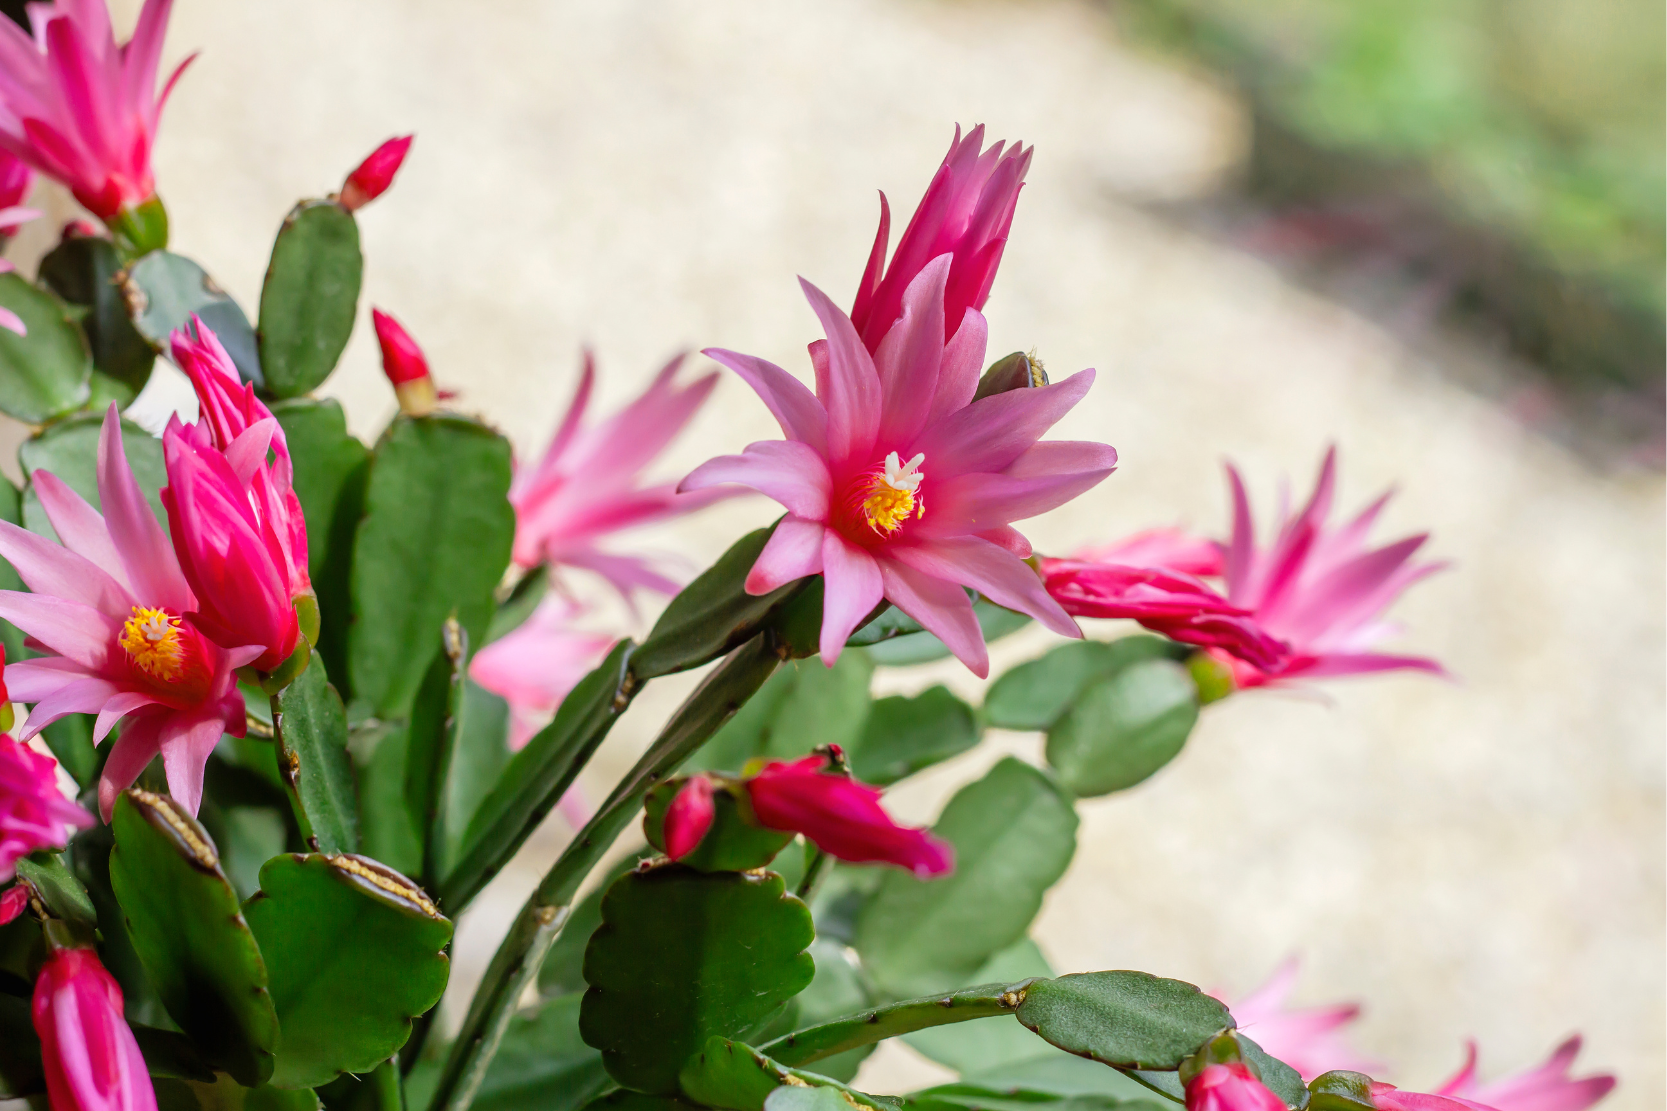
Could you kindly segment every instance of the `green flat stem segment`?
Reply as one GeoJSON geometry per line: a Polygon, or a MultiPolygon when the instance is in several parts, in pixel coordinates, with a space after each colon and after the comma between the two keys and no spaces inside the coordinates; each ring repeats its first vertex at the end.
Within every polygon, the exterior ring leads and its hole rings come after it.
{"type": "Polygon", "coordinates": [[[646,753],[557,860],[518,915],[493,958],[444,1065],[429,1106],[430,1111],[465,1111],[473,1101],[524,990],[536,981],[541,962],[565,924],[579,886],[640,809],[647,791],[671,774],[758,689],[778,665],[780,657],[771,637],[757,636],[731,653],[685,701],[646,753]]]}
{"type": "Polygon", "coordinates": [[[849,1015],[785,1035],[759,1047],[760,1052],[785,1066],[805,1065],[848,1050],[921,1029],[980,1018],[1013,1014],[1023,1001],[1030,979],[1007,985],[981,985],[946,994],[908,1000],[849,1015]]]}

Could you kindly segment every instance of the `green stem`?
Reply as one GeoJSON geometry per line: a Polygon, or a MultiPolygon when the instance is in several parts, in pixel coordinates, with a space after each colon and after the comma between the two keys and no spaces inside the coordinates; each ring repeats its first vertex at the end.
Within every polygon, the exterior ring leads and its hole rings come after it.
{"type": "Polygon", "coordinates": [[[639,810],[646,792],[677,769],[762,685],[780,661],[771,637],[758,636],[732,652],[683,703],[656,740],[563,853],[522,908],[492,960],[442,1070],[429,1111],[464,1111],[472,1102],[524,990],[536,981],[540,964],[568,918],[576,890],[639,810]]]}
{"type": "Polygon", "coordinates": [[[903,1001],[836,1019],[782,1036],[759,1047],[759,1052],[781,1064],[793,1067],[808,1064],[860,1046],[933,1026],[1014,1013],[1022,1002],[1030,980],[1008,985],[982,985],[947,994],[903,1001]]]}
{"type": "Polygon", "coordinates": [[[818,846],[807,865],[801,879],[794,892],[796,898],[809,904],[821,882],[829,870],[832,858],[818,846]]]}

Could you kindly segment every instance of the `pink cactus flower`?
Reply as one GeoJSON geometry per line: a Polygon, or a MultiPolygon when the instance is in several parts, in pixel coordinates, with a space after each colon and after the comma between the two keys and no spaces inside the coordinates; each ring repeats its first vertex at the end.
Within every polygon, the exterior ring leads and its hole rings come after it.
{"type": "Polygon", "coordinates": [[[1285,1111],[1285,1102],[1263,1085],[1246,1064],[1236,1063],[1214,1063],[1207,1065],[1187,1084],[1185,1105],[1188,1111],[1285,1111]]]}
{"type": "Polygon", "coordinates": [[[1375,1081],[1369,1084],[1369,1096],[1374,1107],[1381,1111],[1499,1111],[1501,1110],[1464,1097],[1419,1093],[1404,1091],[1390,1084],[1375,1081]]]}
{"type": "Polygon", "coordinates": [[[702,774],[689,779],[672,799],[663,817],[662,835],[667,856],[674,861],[679,860],[694,851],[709,830],[715,816],[712,781],[702,774]]]}
{"type": "Polygon", "coordinates": [[[8,924],[18,918],[27,907],[30,895],[30,890],[27,884],[20,880],[0,894],[0,927],[8,924]]]}
{"type": "Polygon", "coordinates": [[[13,878],[17,860],[41,849],[61,850],[67,843],[66,826],[85,828],[93,824],[93,816],[63,796],[56,779],[56,763],[51,757],[34,751],[6,734],[0,733],[0,884],[13,878]]]}
{"type": "Polygon", "coordinates": [[[475,653],[468,672],[478,685],[503,697],[510,705],[509,748],[518,751],[550,721],[568,692],[599,663],[613,645],[615,638],[576,630],[571,623],[584,612],[580,606],[556,593],[545,598],[523,624],[475,653]]]}
{"type": "Polygon", "coordinates": [[[904,868],[922,879],[952,871],[954,859],[953,847],[925,830],[898,826],[879,804],[881,790],[825,770],[830,761],[818,753],[791,763],[772,761],[744,783],[758,824],[777,831],[801,833],[829,855],[852,863],[881,862],[904,868]]]}
{"type": "Polygon", "coordinates": [[[161,493],[180,566],[199,603],[192,619],[200,630],[222,645],[253,643],[264,649],[253,665],[266,672],[277,668],[296,650],[301,634],[294,601],[311,594],[305,521],[293,484],[293,466],[282,428],[246,382],[242,383],[228,354],[210,329],[194,316],[196,339],[179,330],[170,337],[174,358],[191,380],[198,396],[201,418],[189,426],[172,417],[162,437],[169,484],[161,493]]]}
{"type": "Polygon", "coordinates": [[[30,6],[33,37],[8,20],[0,24],[0,146],[38,171],[67,185],[80,203],[107,223],[121,211],[136,207],[156,195],[150,156],[162,108],[190,58],[174,70],[159,95],[154,90],[172,0],[145,0],[132,40],[117,46],[104,0],[62,0],[30,6]]]}
{"type": "Polygon", "coordinates": [[[91,949],[70,948],[51,951],[37,977],[32,1003],[32,1020],[41,1043],[44,1072],[52,1111],[156,1111],[157,1104],[151,1078],[134,1036],[123,1015],[123,993],[91,949]]]}
{"type": "Polygon", "coordinates": [[[788,510],[746,580],[747,592],[760,595],[798,578],[822,573],[826,589],[819,651],[831,667],[849,635],[884,598],[932,632],[979,677],[988,674],[988,652],[965,586],[1004,607],[1024,612],[1061,635],[1079,637],[1081,632],[1025,561],[1031,545],[1010,523],[1058,507],[1099,482],[1115,468],[1116,451],[1099,443],[1037,440],[1083,397],[1095,378],[1091,369],[1051,385],[973,398],[983,364],[986,334],[983,315],[968,307],[948,344],[943,341],[945,292],[953,257],[944,253],[922,269],[905,294],[903,316],[872,358],[849,319],[818,288],[800,281],[829,338],[810,347],[818,390],[814,394],[786,371],[762,359],[714,348],[706,353],[741,375],[771,409],[787,439],[750,444],[742,454],[711,459],[687,477],[679,489],[694,490],[729,482],[751,487],[781,503],[788,510]]]}
{"type": "Polygon", "coordinates": [[[673,483],[642,485],[639,474],[686,426],[714,388],[716,374],[705,375],[680,388],[673,382],[684,356],[670,361],[641,395],[616,414],[588,428],[581,426],[595,381],[594,361],[587,351],[578,390],[541,459],[518,468],[509,496],[518,517],[512,557],[521,567],[579,568],[600,575],[628,600],[637,588],[673,595],[680,585],[647,559],[605,551],[599,542],[616,531],[685,514],[732,494],[733,490],[680,495],[673,483]]]}
{"type": "Polygon", "coordinates": [[[889,265],[885,263],[890,221],[889,204],[882,192],[879,230],[849,318],[870,354],[878,354],[883,339],[904,311],[905,291],[932,261],[948,253],[952,259],[944,290],[943,340],[949,340],[969,309],[981,311],[989,296],[1033,150],[1016,143],[1005,150],[1002,141],[983,151],[984,126],[979,125],[963,138],[958,126],[952,144],[898,243],[889,265]]]}
{"type": "Polygon", "coordinates": [[[34,706],[20,737],[25,739],[68,713],[97,713],[93,740],[101,743],[119,719],[128,719],[104,766],[99,788],[100,809],[107,822],[116,797],[160,751],[172,795],[194,816],[200,803],[204,765],[222,732],[243,736],[247,714],[232,673],[265,653],[266,645],[221,646],[202,632],[193,617],[199,606],[168,538],[156,520],[126,461],[115,405],[106,414],[98,452],[98,483],[102,515],[50,472],[36,471],[32,483],[62,546],[0,520],[0,555],[12,564],[31,592],[0,591],[0,613],[52,655],[11,664],[5,674],[12,698],[34,706]]]}
{"type": "Polygon", "coordinates": [[[354,211],[376,199],[390,187],[408,152],[414,136],[407,135],[387,140],[368,156],[347,178],[338,196],[338,203],[349,212],[354,211]]]}
{"type": "Polygon", "coordinates": [[[1156,568],[1201,578],[1220,577],[1224,566],[1223,548],[1218,542],[1194,536],[1177,527],[1164,527],[1141,532],[1111,544],[1086,548],[1075,553],[1070,559],[1086,563],[1109,564],[1143,568],[1156,568]]]}
{"type": "Polygon", "coordinates": [[[1285,1005],[1301,967],[1299,959],[1286,960],[1266,983],[1238,1001],[1226,1000],[1238,1029],[1274,1057],[1295,1068],[1307,1082],[1328,1071],[1341,1070],[1370,1073],[1379,1069],[1379,1064],[1354,1050],[1343,1037],[1343,1028],[1356,1019],[1361,1008],[1351,1003],[1308,1008],[1292,1008],[1285,1005]]]}
{"type": "MultiPolygon", "coordinates": [[[[0,217],[8,211],[23,205],[28,199],[34,184],[34,173],[28,164],[6,151],[0,149],[0,217]]],[[[0,229],[10,235],[11,228],[0,225],[0,229]]],[[[31,212],[30,218],[38,216],[39,212],[31,212]]]]}
{"type": "Polygon", "coordinates": [[[1476,1077],[1477,1049],[1474,1040],[1468,1043],[1466,1064],[1438,1090],[1437,1095],[1473,1100],[1501,1111],[1584,1111],[1604,1098],[1616,1086],[1616,1078],[1605,1073],[1577,1079],[1570,1078],[1570,1070],[1582,1044],[1582,1037],[1576,1035],[1564,1041],[1542,1065],[1483,1085],[1476,1077]]]}

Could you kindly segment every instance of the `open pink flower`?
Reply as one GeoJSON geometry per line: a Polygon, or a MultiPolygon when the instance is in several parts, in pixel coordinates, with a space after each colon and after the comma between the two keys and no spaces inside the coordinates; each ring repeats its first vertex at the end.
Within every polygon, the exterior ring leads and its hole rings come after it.
{"type": "Polygon", "coordinates": [[[800,281],[829,338],[810,346],[817,387],[815,395],[783,369],[762,359],[716,348],[706,353],[738,373],[762,397],[788,438],[750,444],[742,454],[711,459],[685,478],[681,490],[738,482],[768,495],[788,509],[745,582],[748,593],[763,594],[797,578],[822,573],[826,590],[819,648],[824,662],[832,666],[851,631],[885,598],[922,624],[980,677],[988,673],[987,649],[965,586],[1001,605],[1028,614],[1062,635],[1077,637],[1081,632],[1026,563],[1031,545],[1010,523],[1061,505],[1102,480],[1115,466],[1116,452],[1105,444],[1037,440],[1084,396],[1095,376],[1089,369],[1053,385],[1000,393],[972,401],[985,356],[985,318],[969,307],[949,343],[944,343],[944,297],[953,258],[945,253],[926,266],[907,289],[902,318],[872,358],[849,319],[816,287],[800,281]]]}
{"type": "Polygon", "coordinates": [[[49,471],[35,471],[32,484],[62,546],[0,520],[0,556],[10,562],[32,592],[0,591],[0,614],[52,655],[9,665],[5,675],[12,699],[34,705],[21,737],[26,739],[66,713],[97,713],[93,740],[101,743],[119,719],[128,719],[104,766],[99,788],[100,809],[107,821],[115,799],[160,751],[172,795],[194,816],[201,800],[203,768],[222,732],[243,736],[247,715],[232,672],[263,655],[266,645],[222,646],[203,633],[192,616],[199,606],[168,540],[127,464],[115,405],[106,413],[98,453],[98,484],[102,515],[49,471]]]}
{"type": "Polygon", "coordinates": [[[885,261],[890,222],[889,204],[884,194],[878,232],[851,313],[852,324],[869,352],[877,355],[882,341],[904,310],[905,291],[931,262],[947,253],[952,259],[944,290],[944,341],[949,339],[968,309],[983,310],[1000,261],[1033,149],[1015,143],[1003,153],[1003,141],[982,151],[984,128],[980,124],[963,138],[958,126],[952,144],[905,230],[888,265],[885,261]]]}
{"type": "Polygon", "coordinates": [[[470,675],[478,685],[503,697],[509,704],[511,712],[509,742],[511,749],[520,750],[536,732],[549,722],[569,691],[598,664],[614,643],[614,638],[574,629],[571,622],[584,611],[580,606],[553,593],[544,599],[522,625],[482,648],[471,660],[470,675]]]}
{"type": "Polygon", "coordinates": [[[672,382],[684,358],[679,356],[666,365],[641,395],[614,415],[590,427],[581,426],[596,378],[592,356],[586,351],[582,376],[575,396],[541,459],[518,469],[509,496],[518,517],[512,558],[527,569],[543,563],[587,570],[602,576],[627,599],[639,588],[673,595],[680,585],[644,558],[605,551],[599,543],[611,533],[686,513],[729,495],[729,490],[692,495],[678,493],[674,483],[641,485],[640,474],[687,424],[713,389],[717,375],[706,375],[681,388],[672,382]]]}
{"type": "Polygon", "coordinates": [[[48,956],[37,979],[32,1000],[32,1021],[41,1042],[41,1056],[52,1111],[157,1111],[152,1079],[134,1036],[123,1015],[123,993],[91,949],[55,949],[48,956]]]}
{"type": "Polygon", "coordinates": [[[1437,1095],[1469,1099],[1501,1111],[1583,1111],[1605,1097],[1616,1086],[1616,1078],[1605,1073],[1572,1080],[1569,1074],[1583,1041],[1577,1034],[1563,1042],[1544,1063],[1534,1068],[1485,1084],[1479,1082],[1476,1075],[1477,1049],[1474,1040],[1468,1043],[1466,1064],[1438,1090],[1437,1095]]]}
{"type": "Polygon", "coordinates": [[[173,87],[191,58],[177,67],[158,96],[155,83],[172,0],[145,0],[132,40],[117,46],[104,0],[62,0],[57,4],[39,3],[29,6],[34,38],[9,21],[0,21],[0,147],[70,188],[81,204],[105,221],[150,199],[156,193],[151,163],[152,146],[162,109],[173,87]]]}
{"type": "Polygon", "coordinates": [[[1350,1003],[1308,1008],[1289,1008],[1285,1005],[1301,966],[1294,957],[1283,964],[1264,985],[1237,1001],[1226,1000],[1238,1029],[1274,1057],[1294,1067],[1306,1082],[1328,1071],[1342,1070],[1371,1073],[1380,1065],[1354,1050],[1343,1037],[1342,1029],[1359,1015],[1360,1006],[1350,1003]]]}
{"type": "Polygon", "coordinates": [[[1263,1084],[1244,1063],[1213,1063],[1206,1066],[1186,1085],[1186,1111],[1286,1111],[1284,1102],[1263,1084]]]}
{"type": "Polygon", "coordinates": [[[66,826],[84,828],[93,824],[94,818],[79,806],[64,797],[56,780],[56,761],[0,732],[0,884],[14,877],[16,861],[40,849],[61,850],[67,842],[66,826]]]}
{"type": "Polygon", "coordinates": [[[760,825],[783,832],[799,832],[832,856],[853,863],[878,862],[892,864],[925,878],[953,870],[954,848],[926,830],[898,826],[879,804],[881,790],[825,770],[828,762],[823,755],[815,754],[791,763],[773,761],[744,783],[753,813],[760,825]]]}
{"type": "Polygon", "coordinates": [[[162,439],[169,484],[160,494],[168,513],[175,551],[199,605],[192,619],[200,629],[221,644],[257,644],[264,647],[254,666],[270,672],[293,654],[301,637],[294,601],[311,593],[305,520],[293,484],[293,466],[281,426],[238,375],[228,354],[210,329],[194,316],[195,340],[181,330],[170,336],[174,358],[191,380],[199,398],[201,418],[189,426],[172,417],[162,439]]]}

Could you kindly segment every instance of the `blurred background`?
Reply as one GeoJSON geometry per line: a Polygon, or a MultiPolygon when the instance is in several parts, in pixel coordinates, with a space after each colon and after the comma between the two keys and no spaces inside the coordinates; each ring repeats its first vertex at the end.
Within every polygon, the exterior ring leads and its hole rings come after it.
{"type": "MultiPolygon", "coordinates": [[[[1242,995],[1292,953],[1305,960],[1298,1002],[1362,1001],[1357,1040],[1403,1087],[1428,1089],[1459,1066],[1466,1036],[1480,1039],[1484,1074],[1523,1069],[1576,1029],[1589,1038],[1581,1064],[1621,1075],[1613,1109],[1660,1108],[1663,1096],[1663,10],[1652,0],[827,0],[820,3],[642,0],[584,3],[291,0],[283,5],[177,0],[167,56],[203,51],[168,105],[156,158],[178,250],[202,262],[245,307],[255,304],[271,238],[294,200],[332,191],[358,159],[390,134],[418,135],[397,186],[360,217],[368,266],[364,300],[398,314],[428,351],[437,379],[529,453],[539,450],[575,386],[581,345],[597,349],[604,409],[620,405],[673,353],[717,343],[809,373],[802,345],[819,334],[793,279],[801,273],[847,304],[867,254],[884,188],[900,220],[914,207],[959,122],[1037,147],[989,315],[992,354],[1035,347],[1056,373],[1098,367],[1098,385],[1054,434],[1114,443],[1121,470],[1082,500],[1026,528],[1039,550],[1056,553],[1158,524],[1224,529],[1223,459],[1242,465],[1266,514],[1283,475],[1306,486],[1327,443],[1339,444],[1346,504],[1397,486],[1387,529],[1434,532],[1433,553],[1455,564],[1402,602],[1403,647],[1442,658],[1458,682],[1396,676],[1330,684],[1324,702],[1256,693],[1213,705],[1183,756],[1137,790],[1084,804],[1080,851],[1039,919],[1038,942],[1060,970],[1137,967],[1242,995]]],[[[569,834],[554,817],[463,920],[449,1006],[454,1019],[510,916],[569,834]]],[[[776,431],[752,393],[729,378],[662,466],[667,477],[776,431]]],[[[760,498],[736,500],[642,537],[696,570],[777,510],[760,498]]],[[[395,409],[366,318],[328,387],[369,441],[395,409]]],[[[1035,760],[1038,736],[1001,733],[890,800],[899,815],[928,822],[951,792],[1008,751],[1035,760]]],[[[659,682],[631,710],[581,789],[599,797],[693,680],[659,682]]],[[[947,1075],[899,1044],[869,1060],[859,1085],[900,1092],[947,1075]]],[[[20,262],[47,249],[74,204],[45,184],[35,201],[49,212],[12,245],[20,262]]],[[[182,377],[161,367],[133,414],[155,425],[192,400],[182,377]]],[[[980,686],[952,663],[881,672],[887,690],[980,686]]],[[[996,645],[996,673],[1049,646],[1034,629],[996,645]]]]}

